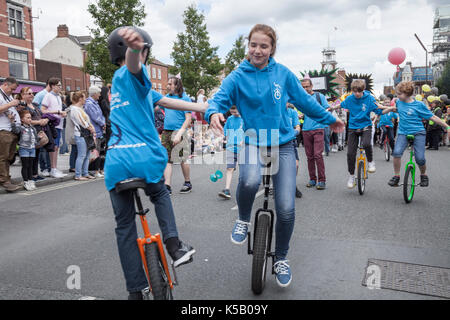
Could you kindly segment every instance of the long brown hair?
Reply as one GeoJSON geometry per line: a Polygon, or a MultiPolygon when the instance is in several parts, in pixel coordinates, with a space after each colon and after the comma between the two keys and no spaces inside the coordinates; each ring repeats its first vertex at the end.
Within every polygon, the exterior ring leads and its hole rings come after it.
{"type": "Polygon", "coordinates": [[[182,82],[182,80],[176,77],[170,77],[169,80],[175,81],[175,94],[179,96],[181,99],[183,96],[184,88],[182,82]]]}

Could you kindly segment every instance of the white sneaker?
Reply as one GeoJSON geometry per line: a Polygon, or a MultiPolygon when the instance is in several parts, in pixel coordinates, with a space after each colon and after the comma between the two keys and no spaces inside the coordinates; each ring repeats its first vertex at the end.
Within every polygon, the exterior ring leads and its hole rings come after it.
{"type": "Polygon", "coordinates": [[[52,169],[50,175],[51,177],[56,178],[62,178],[68,175],[64,174],[63,174],[57,171],[59,170],[55,169],[52,169]]]}
{"type": "Polygon", "coordinates": [[[36,184],[34,180],[30,180],[29,183],[33,191],[37,189],[36,184]]]}
{"type": "Polygon", "coordinates": [[[46,177],[50,177],[50,171],[46,170],[42,171],[41,172],[41,176],[46,177]]]}
{"type": "Polygon", "coordinates": [[[375,173],[376,171],[375,162],[369,162],[368,167],[368,172],[371,173],[375,173]]]}
{"type": "Polygon", "coordinates": [[[25,190],[29,191],[33,191],[33,189],[30,183],[30,181],[26,181],[25,180],[24,185],[25,190]]]}
{"type": "Polygon", "coordinates": [[[333,146],[331,150],[331,152],[336,153],[338,152],[338,147],[337,146],[333,146]]]}
{"type": "Polygon", "coordinates": [[[351,175],[348,180],[347,185],[347,186],[349,189],[353,189],[355,186],[356,185],[355,180],[355,176],[353,175],[351,175]]]}
{"type": "Polygon", "coordinates": [[[95,176],[97,178],[104,178],[104,175],[100,173],[96,173],[95,176]]]}

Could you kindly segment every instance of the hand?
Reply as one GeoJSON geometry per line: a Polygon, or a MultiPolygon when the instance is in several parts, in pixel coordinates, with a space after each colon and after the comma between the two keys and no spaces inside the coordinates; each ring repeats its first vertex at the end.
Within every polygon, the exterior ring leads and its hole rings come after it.
{"type": "Polygon", "coordinates": [[[13,113],[9,112],[8,113],[7,115],[11,123],[14,123],[15,122],[15,118],[13,113]]]}
{"type": "Polygon", "coordinates": [[[205,103],[199,103],[197,104],[201,106],[201,110],[197,111],[198,112],[205,113],[209,107],[209,105],[206,101],[205,103]]]}
{"type": "Polygon", "coordinates": [[[119,30],[118,35],[122,37],[124,40],[127,47],[133,50],[142,50],[144,47],[144,42],[142,37],[134,29],[130,28],[121,28],[123,29],[119,30]]]}
{"type": "Polygon", "coordinates": [[[176,145],[180,143],[182,139],[182,135],[179,133],[178,133],[173,137],[172,141],[174,145],[176,145]]]}
{"type": "Polygon", "coordinates": [[[339,119],[336,119],[338,120],[334,123],[330,125],[330,129],[334,132],[339,133],[344,132],[345,128],[345,126],[344,122],[339,119]]]}
{"type": "Polygon", "coordinates": [[[48,123],[48,119],[41,119],[39,125],[42,126],[46,126],[48,123]]]}
{"type": "Polygon", "coordinates": [[[67,115],[67,112],[63,111],[61,111],[60,114],[64,119],[67,115]]]}
{"type": "Polygon", "coordinates": [[[223,114],[219,113],[215,113],[217,114],[213,114],[210,118],[210,124],[213,131],[216,135],[220,135],[219,134],[223,135],[223,128],[222,123],[225,122],[225,118],[223,114]]]}
{"type": "Polygon", "coordinates": [[[9,103],[11,107],[15,107],[19,105],[20,101],[18,99],[14,99],[9,103]]]}

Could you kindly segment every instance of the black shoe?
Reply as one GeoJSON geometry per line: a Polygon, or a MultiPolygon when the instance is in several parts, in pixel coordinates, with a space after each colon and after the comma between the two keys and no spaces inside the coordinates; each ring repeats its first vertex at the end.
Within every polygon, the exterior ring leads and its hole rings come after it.
{"type": "Polygon", "coordinates": [[[302,198],[302,192],[297,189],[299,188],[296,188],[296,198],[302,198]]]}
{"type": "Polygon", "coordinates": [[[421,175],[420,178],[420,186],[423,187],[428,187],[429,185],[429,179],[427,175],[421,175]]]}
{"type": "Polygon", "coordinates": [[[390,181],[388,183],[389,186],[393,187],[397,187],[399,186],[400,178],[399,176],[396,176],[392,177],[390,181]]]}
{"type": "Polygon", "coordinates": [[[180,241],[179,249],[172,253],[170,251],[169,254],[173,261],[173,265],[175,268],[185,264],[187,264],[193,261],[192,255],[196,252],[194,248],[189,245],[185,244],[184,243],[180,241]]]}
{"type": "Polygon", "coordinates": [[[219,193],[219,196],[223,198],[228,200],[231,199],[231,193],[229,189],[227,189],[223,190],[223,191],[219,193]]]}
{"type": "Polygon", "coordinates": [[[144,300],[144,299],[143,295],[141,291],[137,292],[129,293],[128,300],[144,300]]]}
{"type": "Polygon", "coordinates": [[[36,182],[38,181],[45,180],[45,178],[40,176],[38,176],[31,179],[36,182]]]}
{"type": "Polygon", "coordinates": [[[192,185],[191,183],[185,182],[185,183],[180,191],[181,194],[186,194],[191,192],[192,190],[192,185]]]}
{"type": "Polygon", "coordinates": [[[170,186],[169,185],[165,185],[169,193],[169,195],[172,195],[172,190],[170,186]]]}

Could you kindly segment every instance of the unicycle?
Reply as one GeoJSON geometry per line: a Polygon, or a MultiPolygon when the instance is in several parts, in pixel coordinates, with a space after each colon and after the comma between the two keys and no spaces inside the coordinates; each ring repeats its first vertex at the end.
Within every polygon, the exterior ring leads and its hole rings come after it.
{"type": "MultiPolygon", "coordinates": [[[[252,290],[257,296],[263,292],[265,286],[268,260],[272,257],[272,266],[274,265],[275,253],[271,252],[273,232],[274,222],[274,212],[268,208],[269,204],[271,169],[272,164],[269,162],[264,167],[265,172],[263,176],[264,192],[264,203],[263,208],[257,211],[255,217],[253,247],[253,249],[251,243],[251,233],[248,234],[248,254],[253,256],[251,284],[252,290]]],[[[272,274],[274,274],[273,266],[272,268],[272,274]]]]}
{"type": "Polygon", "coordinates": [[[405,203],[410,203],[413,199],[416,186],[421,185],[415,183],[415,176],[416,166],[413,161],[414,155],[414,149],[413,147],[415,138],[414,135],[408,135],[407,138],[410,149],[411,147],[410,156],[410,161],[406,165],[405,174],[403,184],[403,195],[405,203]]]}
{"type": "Polygon", "coordinates": [[[366,180],[368,179],[367,168],[367,160],[366,156],[365,151],[362,144],[362,135],[363,129],[359,129],[354,131],[359,135],[359,142],[358,146],[359,150],[359,156],[357,159],[357,182],[359,194],[362,195],[364,194],[366,186],[366,180]]]}
{"type": "MultiPolygon", "coordinates": [[[[160,234],[152,235],[150,231],[148,222],[145,216],[149,213],[149,209],[143,209],[142,203],[139,194],[139,189],[146,190],[147,182],[143,179],[139,179],[135,178],[120,182],[116,186],[117,193],[121,193],[127,191],[132,192],[135,203],[138,211],[136,213],[140,218],[145,237],[137,239],[139,250],[149,285],[149,289],[153,296],[154,300],[173,300],[173,296],[172,291],[175,285],[177,285],[175,269],[172,264],[174,277],[174,281],[172,281],[167,262],[166,256],[160,234]]],[[[146,293],[144,297],[148,295],[146,293]]]]}

